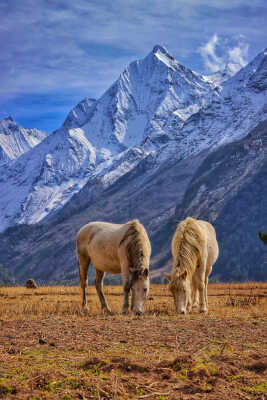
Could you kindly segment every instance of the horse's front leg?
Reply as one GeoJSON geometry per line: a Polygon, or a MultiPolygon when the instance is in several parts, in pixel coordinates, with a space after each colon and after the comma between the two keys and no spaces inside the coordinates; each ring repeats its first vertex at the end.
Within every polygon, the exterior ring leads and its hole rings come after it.
{"type": "Polygon", "coordinates": [[[96,269],[96,274],[95,285],[96,289],[101,305],[103,311],[109,314],[111,314],[111,311],[106,301],[106,299],[103,292],[103,284],[104,272],[100,271],[96,269]]]}
{"type": "Polygon", "coordinates": [[[199,304],[199,294],[198,290],[197,285],[196,283],[193,284],[192,297],[192,308],[198,308],[199,304]]]}
{"type": "MultiPolygon", "coordinates": [[[[191,288],[191,290],[190,297],[189,295],[186,311],[187,309],[187,313],[190,313],[192,308],[192,291],[193,289],[191,288]]],[[[191,282],[191,287],[192,287],[193,286],[191,282]]]]}
{"type": "Polygon", "coordinates": [[[128,277],[123,284],[124,300],[123,304],[122,313],[125,314],[128,312],[129,306],[129,300],[130,286],[130,282],[128,277]]]}
{"type": "Polygon", "coordinates": [[[121,269],[122,278],[123,286],[124,300],[123,302],[122,313],[125,314],[128,312],[129,306],[129,295],[131,288],[131,282],[127,257],[123,252],[120,257],[121,269]]]}

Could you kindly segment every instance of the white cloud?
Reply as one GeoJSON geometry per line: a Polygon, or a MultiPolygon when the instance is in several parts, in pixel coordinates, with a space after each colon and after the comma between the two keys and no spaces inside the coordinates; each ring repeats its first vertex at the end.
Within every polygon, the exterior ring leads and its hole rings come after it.
{"type": "Polygon", "coordinates": [[[235,73],[247,64],[248,50],[249,46],[245,41],[244,37],[240,35],[237,39],[219,38],[217,34],[214,34],[208,42],[204,45],[199,48],[199,52],[202,56],[206,72],[211,73],[224,69],[226,65],[233,74],[235,73]]]}
{"type": "Polygon", "coordinates": [[[216,55],[216,46],[218,46],[218,37],[215,33],[212,37],[204,46],[200,47],[199,51],[201,55],[203,58],[205,67],[211,72],[215,72],[221,69],[224,65],[223,59],[216,55]]]}
{"type": "Polygon", "coordinates": [[[228,50],[228,63],[230,70],[234,73],[236,73],[239,69],[243,67],[247,64],[248,50],[248,44],[242,43],[241,43],[237,46],[233,48],[228,50]]]}

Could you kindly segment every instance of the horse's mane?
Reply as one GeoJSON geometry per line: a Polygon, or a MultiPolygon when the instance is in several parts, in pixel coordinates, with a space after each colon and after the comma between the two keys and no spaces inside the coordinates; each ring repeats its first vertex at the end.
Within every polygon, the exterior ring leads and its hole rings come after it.
{"type": "Polygon", "coordinates": [[[129,264],[129,268],[130,272],[137,274],[141,272],[144,267],[144,263],[147,268],[149,267],[150,247],[149,240],[145,229],[141,223],[136,219],[126,223],[127,227],[128,227],[122,238],[120,242],[120,246],[125,245],[128,260],[129,264]],[[144,261],[148,261],[145,264],[144,261]]]}
{"type": "Polygon", "coordinates": [[[173,268],[173,274],[177,277],[181,275],[186,271],[191,278],[194,273],[198,263],[202,260],[204,244],[204,237],[203,232],[200,227],[197,220],[190,217],[188,217],[178,225],[174,236],[172,242],[172,248],[174,261],[173,268]]]}

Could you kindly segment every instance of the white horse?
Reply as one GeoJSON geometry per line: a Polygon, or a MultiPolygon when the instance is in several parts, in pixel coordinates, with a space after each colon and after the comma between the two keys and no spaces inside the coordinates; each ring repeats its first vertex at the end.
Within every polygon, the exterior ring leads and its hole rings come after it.
{"type": "Polygon", "coordinates": [[[193,298],[193,307],[198,307],[198,293],[200,300],[200,312],[208,313],[208,304],[207,293],[208,277],[211,272],[213,265],[218,258],[219,250],[215,231],[212,225],[206,221],[198,220],[188,217],[179,224],[173,237],[172,242],[173,267],[171,274],[164,274],[169,281],[169,288],[173,295],[176,311],[183,314],[191,311],[192,303],[193,298]]]}
{"type": "Polygon", "coordinates": [[[103,291],[103,280],[105,272],[116,274],[122,273],[124,296],[123,313],[128,312],[129,302],[129,292],[132,291],[132,299],[131,310],[137,314],[142,314],[144,310],[144,304],[149,292],[149,265],[151,250],[150,242],[144,227],[138,220],[132,220],[123,225],[103,222],[91,222],[81,228],[77,235],[76,241],[79,269],[80,283],[82,291],[82,307],[87,310],[86,291],[88,270],[91,260],[96,270],[96,274],[95,285],[101,304],[103,310],[110,313],[103,291]]]}

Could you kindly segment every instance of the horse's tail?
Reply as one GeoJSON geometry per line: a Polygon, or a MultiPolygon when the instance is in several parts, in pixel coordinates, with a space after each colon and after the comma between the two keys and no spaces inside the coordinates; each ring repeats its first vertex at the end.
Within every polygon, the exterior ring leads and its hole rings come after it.
{"type": "Polygon", "coordinates": [[[141,271],[143,264],[143,260],[148,256],[149,259],[148,250],[148,246],[143,246],[145,240],[147,245],[149,242],[146,231],[142,224],[136,219],[131,221],[127,222],[127,229],[122,238],[120,242],[120,246],[125,245],[125,247],[129,264],[129,270],[132,272],[136,272],[141,271]]]}
{"type": "Polygon", "coordinates": [[[204,239],[203,232],[199,226],[198,221],[190,217],[188,217],[183,221],[179,224],[173,239],[172,244],[172,249],[174,261],[174,265],[179,275],[186,271],[192,276],[198,264],[198,263],[202,263],[203,259],[204,239]]]}

